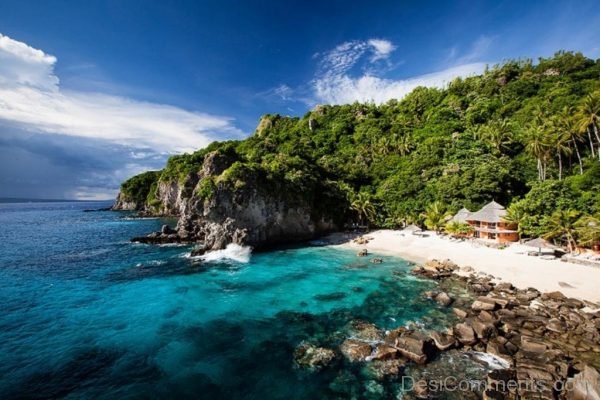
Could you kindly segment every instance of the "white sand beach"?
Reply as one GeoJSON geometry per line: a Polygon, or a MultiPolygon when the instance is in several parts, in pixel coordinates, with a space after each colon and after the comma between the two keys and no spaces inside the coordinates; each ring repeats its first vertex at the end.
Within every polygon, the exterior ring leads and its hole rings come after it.
{"type": "Polygon", "coordinates": [[[366,245],[361,245],[348,241],[338,246],[357,250],[366,249],[376,254],[399,256],[413,262],[420,263],[430,259],[449,259],[462,267],[470,266],[477,272],[489,274],[502,281],[507,281],[520,288],[533,287],[543,292],[559,291],[567,296],[600,303],[600,268],[570,263],[558,260],[547,260],[536,257],[528,256],[527,252],[535,249],[516,244],[502,250],[489,248],[472,241],[453,241],[430,232],[425,238],[400,231],[388,230],[377,230],[364,235],[373,239],[366,245]]]}

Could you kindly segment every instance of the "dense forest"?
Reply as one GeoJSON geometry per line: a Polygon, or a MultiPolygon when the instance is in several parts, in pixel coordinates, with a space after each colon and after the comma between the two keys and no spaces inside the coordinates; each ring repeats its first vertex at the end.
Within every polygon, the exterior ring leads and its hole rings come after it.
{"type": "Polygon", "coordinates": [[[600,60],[591,60],[578,53],[560,52],[550,58],[510,61],[488,68],[482,75],[454,80],[444,89],[419,87],[401,100],[391,100],[384,104],[319,105],[301,118],[265,114],[252,136],[244,140],[217,142],[192,154],[172,156],[163,171],[137,176],[123,184],[122,193],[153,207],[157,182],[182,179],[198,171],[206,154],[216,151],[238,160],[216,180],[204,180],[198,189],[207,197],[222,184],[245,185],[248,174],[262,177],[258,184],[273,190],[284,190],[291,196],[312,196],[317,204],[335,206],[348,220],[359,219],[373,226],[394,228],[407,223],[426,224],[429,228],[442,229],[449,214],[463,207],[475,210],[491,200],[509,206],[507,219],[518,222],[522,236],[542,236],[570,245],[592,245],[600,240],[600,60]]]}

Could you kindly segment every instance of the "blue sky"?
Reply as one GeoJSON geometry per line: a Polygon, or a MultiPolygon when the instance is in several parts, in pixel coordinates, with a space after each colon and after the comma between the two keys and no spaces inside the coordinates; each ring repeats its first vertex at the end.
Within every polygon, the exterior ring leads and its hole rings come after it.
{"type": "Polygon", "coordinates": [[[216,139],[242,138],[252,133],[261,114],[270,113],[301,115],[319,103],[345,103],[357,100],[381,102],[402,97],[417,85],[442,86],[454,77],[478,73],[486,66],[509,58],[549,56],[560,49],[581,51],[590,58],[600,58],[600,12],[595,1],[374,1],[227,1],[48,1],[0,1],[0,197],[77,198],[108,198],[114,195],[122,179],[145,169],[162,167],[168,155],[199,148],[216,139]]]}

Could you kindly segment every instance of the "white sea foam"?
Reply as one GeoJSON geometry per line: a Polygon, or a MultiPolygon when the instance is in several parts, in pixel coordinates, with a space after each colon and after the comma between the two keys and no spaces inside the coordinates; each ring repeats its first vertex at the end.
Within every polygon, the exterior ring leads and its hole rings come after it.
{"type": "Polygon", "coordinates": [[[251,247],[243,246],[236,244],[229,244],[225,249],[212,251],[205,254],[199,257],[197,257],[205,261],[216,261],[231,260],[242,263],[246,263],[250,260],[252,248],[251,247]]]}
{"type": "Polygon", "coordinates": [[[489,353],[477,352],[473,352],[474,357],[483,362],[487,364],[489,368],[496,369],[506,369],[510,367],[510,364],[505,360],[501,358],[489,353]]]}

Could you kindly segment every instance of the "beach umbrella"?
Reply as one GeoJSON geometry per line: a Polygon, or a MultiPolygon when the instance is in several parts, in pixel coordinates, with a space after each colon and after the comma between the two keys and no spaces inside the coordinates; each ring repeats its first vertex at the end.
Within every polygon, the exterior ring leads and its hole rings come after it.
{"type": "Polygon", "coordinates": [[[404,228],[403,231],[410,232],[418,232],[423,230],[417,226],[413,224],[411,224],[404,228]]]}
{"type": "Polygon", "coordinates": [[[550,249],[554,250],[559,248],[550,242],[542,238],[536,238],[522,243],[526,246],[538,248],[538,254],[541,254],[542,248],[546,249],[550,249]]]}

